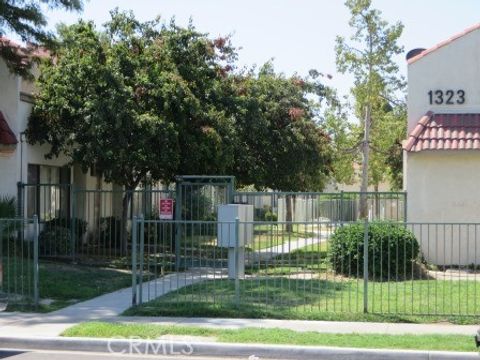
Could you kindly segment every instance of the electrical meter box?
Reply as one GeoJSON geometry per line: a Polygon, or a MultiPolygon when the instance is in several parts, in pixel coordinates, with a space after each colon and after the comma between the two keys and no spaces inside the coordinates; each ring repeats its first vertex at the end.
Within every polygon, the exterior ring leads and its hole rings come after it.
{"type": "Polygon", "coordinates": [[[253,239],[254,206],[246,204],[227,204],[227,205],[218,205],[218,213],[217,217],[218,221],[218,226],[217,230],[218,242],[218,247],[226,247],[233,248],[237,246],[236,241],[236,229],[235,222],[237,217],[240,223],[238,230],[238,246],[243,247],[251,243],[253,239]]]}

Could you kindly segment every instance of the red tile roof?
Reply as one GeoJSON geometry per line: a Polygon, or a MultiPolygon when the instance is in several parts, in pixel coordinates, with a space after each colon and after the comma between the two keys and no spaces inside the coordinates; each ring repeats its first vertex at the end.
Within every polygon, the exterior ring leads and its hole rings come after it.
{"type": "Polygon", "coordinates": [[[446,40],[441,42],[434,46],[430,48],[425,50],[419,54],[413,57],[408,60],[408,64],[410,64],[438,49],[449,44],[457,39],[466,35],[476,30],[480,29],[480,23],[478,23],[453,36],[446,40]]]}
{"type": "Polygon", "coordinates": [[[18,142],[15,135],[9,126],[2,112],[0,110],[0,144],[3,145],[16,145],[18,142]]]}
{"type": "Polygon", "coordinates": [[[35,56],[41,58],[46,58],[50,56],[50,52],[46,48],[39,46],[28,44],[25,46],[18,43],[4,36],[0,36],[0,46],[3,45],[9,46],[17,50],[20,55],[25,56],[35,56]]]}
{"type": "Polygon", "coordinates": [[[415,127],[411,132],[408,139],[404,143],[404,149],[409,152],[417,152],[425,150],[480,150],[480,114],[436,114],[429,112],[420,119],[415,127]]]}

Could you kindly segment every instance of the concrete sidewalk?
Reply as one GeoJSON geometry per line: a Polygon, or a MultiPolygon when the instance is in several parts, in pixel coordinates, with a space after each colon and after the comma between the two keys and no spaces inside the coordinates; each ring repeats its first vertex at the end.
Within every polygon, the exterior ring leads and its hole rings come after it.
{"type": "Polygon", "coordinates": [[[40,315],[24,314],[13,314],[8,316],[0,315],[0,336],[57,336],[66,329],[81,322],[90,321],[102,321],[128,323],[140,323],[162,325],[174,325],[236,329],[248,327],[261,328],[279,328],[297,331],[314,331],[328,333],[387,334],[391,335],[408,334],[450,334],[474,336],[480,326],[472,325],[427,324],[385,323],[359,322],[306,321],[300,320],[247,319],[209,318],[184,318],[162,317],[127,317],[119,316],[91,317],[80,314],[73,316],[68,316],[49,314],[40,315]]]}
{"type": "MultiPolygon", "coordinates": [[[[101,321],[146,323],[164,325],[176,324],[189,326],[229,328],[233,329],[246,327],[281,328],[299,331],[313,331],[329,333],[363,333],[394,334],[454,334],[474,336],[479,326],[473,325],[425,324],[355,322],[306,321],[294,320],[247,319],[191,318],[155,317],[123,317],[119,315],[131,306],[132,292],[130,287],[82,302],[48,314],[5,313],[0,311],[0,336],[48,336],[53,337],[57,336],[66,329],[81,322],[92,321],[101,321]]],[[[196,268],[188,272],[168,275],[143,284],[143,290],[145,294],[149,291],[156,296],[160,296],[169,292],[194,283],[215,278],[223,278],[226,274],[222,271],[200,271],[196,268]]]]}
{"type": "Polygon", "coordinates": [[[367,334],[387,334],[391,335],[408,334],[450,334],[474,336],[480,327],[476,325],[428,324],[394,323],[354,322],[320,321],[296,320],[254,319],[216,318],[145,317],[113,317],[107,321],[127,323],[144,323],[160,325],[174,325],[236,329],[249,327],[258,328],[277,328],[288,329],[296,331],[314,331],[324,333],[339,333],[346,334],[350,333],[367,334]]]}

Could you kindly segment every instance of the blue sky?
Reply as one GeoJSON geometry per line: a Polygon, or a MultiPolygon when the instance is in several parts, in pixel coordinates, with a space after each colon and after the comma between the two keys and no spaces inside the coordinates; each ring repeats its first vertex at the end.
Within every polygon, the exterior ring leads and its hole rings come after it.
{"type": "MultiPolygon", "coordinates": [[[[342,0],[150,0],[91,0],[86,3],[83,13],[68,13],[61,11],[48,11],[49,26],[53,28],[58,22],[74,23],[79,17],[90,20],[100,25],[109,20],[109,10],[116,7],[127,10],[132,9],[139,20],[148,20],[160,14],[166,22],[174,15],[178,24],[185,25],[191,17],[198,30],[209,33],[213,37],[220,35],[233,34],[233,44],[242,48],[239,52],[241,65],[261,64],[273,57],[276,69],[287,74],[298,73],[304,75],[312,68],[334,76],[327,83],[338,88],[341,94],[347,93],[352,79],[337,73],[335,66],[334,44],[336,35],[348,36],[350,32],[348,25],[349,14],[342,0]]],[[[406,26],[401,41],[407,51],[416,47],[429,47],[480,21],[480,0],[373,0],[373,6],[382,11],[384,18],[390,22],[400,21],[406,26]]],[[[395,60],[400,64],[402,73],[406,74],[406,64],[403,56],[395,60]]]]}

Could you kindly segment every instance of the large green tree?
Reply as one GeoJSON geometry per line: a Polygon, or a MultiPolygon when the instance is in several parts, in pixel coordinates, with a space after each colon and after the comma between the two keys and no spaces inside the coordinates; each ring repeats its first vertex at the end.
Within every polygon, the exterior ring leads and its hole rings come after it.
{"type": "Polygon", "coordinates": [[[73,164],[80,164],[84,169],[95,168],[101,171],[106,180],[123,186],[126,191],[123,201],[123,217],[125,221],[133,190],[148,176],[153,180],[171,181],[177,173],[224,173],[233,159],[233,120],[217,104],[228,63],[235,55],[226,39],[212,41],[192,27],[182,28],[172,23],[162,26],[158,20],[142,23],[136,20],[132,14],[113,11],[111,20],[101,32],[91,23],[81,21],[76,25],[60,27],[58,43],[53,57],[42,64],[38,85],[39,91],[27,132],[29,142],[49,143],[51,151],[46,156],[53,157],[64,153],[73,164]]]}
{"type": "MultiPolygon", "coordinates": [[[[270,189],[289,192],[302,191],[321,191],[324,187],[331,171],[332,154],[329,137],[316,121],[313,102],[317,102],[325,97],[327,89],[317,81],[310,79],[303,79],[298,76],[288,77],[275,73],[271,64],[267,63],[257,73],[249,72],[233,79],[236,95],[234,103],[237,137],[237,151],[234,172],[241,184],[253,184],[260,189],[270,189]]],[[[292,195],[288,195],[286,205],[286,221],[292,221],[292,195]]],[[[293,229],[290,224],[286,230],[293,229]]]]}
{"type": "Polygon", "coordinates": [[[44,14],[42,10],[42,5],[52,8],[62,8],[68,10],[81,10],[83,1],[78,0],[0,0],[0,57],[4,60],[11,71],[23,76],[30,76],[29,70],[32,64],[32,53],[39,44],[46,45],[51,44],[53,38],[53,34],[45,29],[47,22],[44,14]],[[7,32],[16,34],[25,42],[29,42],[29,46],[21,49],[18,45],[3,37],[7,32]]]}
{"type": "Polygon", "coordinates": [[[236,95],[235,104],[236,129],[238,138],[236,160],[234,172],[242,184],[253,184],[258,188],[267,188],[283,191],[319,191],[323,189],[331,169],[331,154],[330,139],[316,120],[310,96],[324,98],[326,89],[320,83],[307,79],[303,79],[298,76],[288,77],[275,73],[272,64],[266,63],[257,74],[250,72],[234,79],[236,95]]]}
{"type": "MultiPolygon", "coordinates": [[[[374,175],[370,177],[376,187],[383,178],[387,164],[381,154],[390,147],[383,140],[388,134],[381,130],[387,128],[384,122],[391,118],[389,114],[392,110],[392,104],[397,104],[395,97],[404,89],[404,81],[399,75],[399,68],[395,61],[395,56],[403,52],[403,48],[397,44],[404,26],[400,23],[390,25],[382,19],[380,11],[371,8],[371,0],[347,0],[345,4],[351,13],[350,27],[354,30],[349,43],[342,37],[336,37],[336,61],[338,70],[342,73],[351,73],[354,78],[354,85],[352,91],[355,101],[355,114],[360,121],[364,130],[361,143],[362,161],[362,184],[360,189],[363,193],[368,190],[369,174],[374,175]],[[370,150],[376,152],[376,156],[370,157],[370,150]],[[385,146],[380,149],[381,145],[385,146]]],[[[362,194],[360,208],[361,216],[366,217],[368,212],[366,197],[362,194]]]]}

